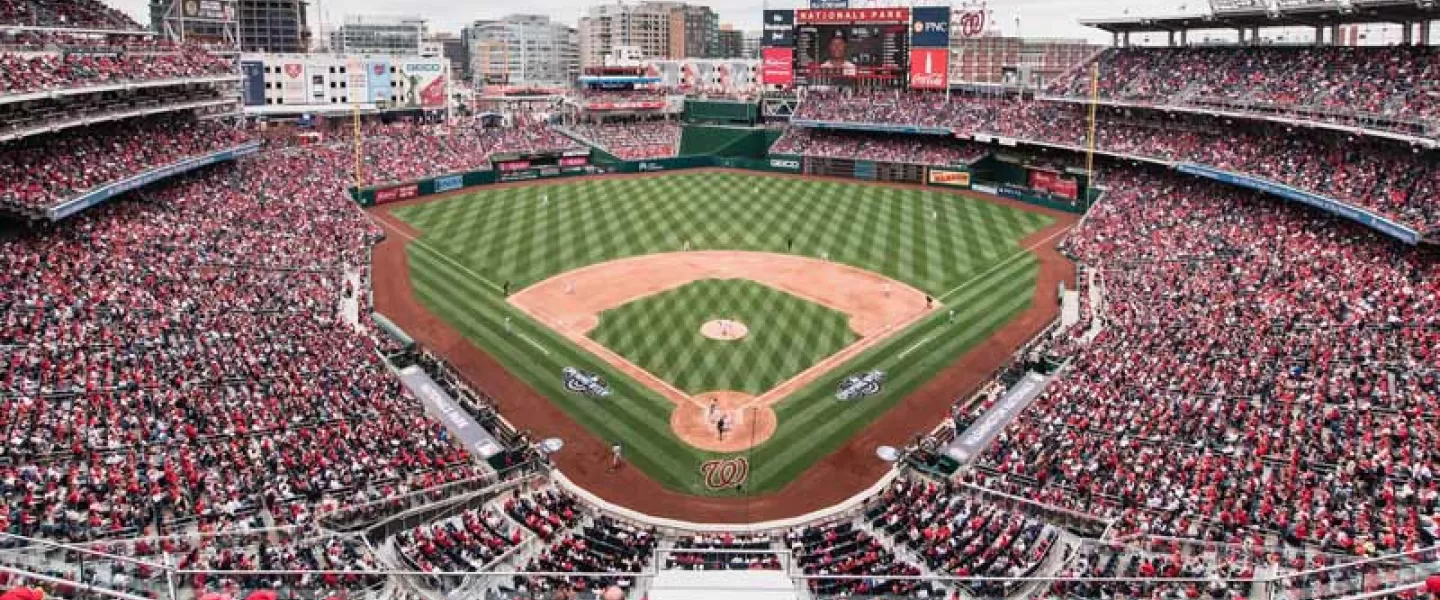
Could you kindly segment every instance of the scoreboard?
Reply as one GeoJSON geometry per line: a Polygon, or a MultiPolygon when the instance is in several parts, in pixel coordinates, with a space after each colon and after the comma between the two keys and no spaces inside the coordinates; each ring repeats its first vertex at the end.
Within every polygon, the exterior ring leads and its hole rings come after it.
{"type": "Polygon", "coordinates": [[[874,87],[904,87],[907,82],[910,32],[910,10],[906,8],[875,9],[797,10],[795,16],[795,83],[799,85],[828,85],[874,87]]]}
{"type": "Polygon", "coordinates": [[[856,24],[852,25],[811,25],[799,27],[796,34],[797,83],[801,85],[857,85],[891,87],[902,87],[907,73],[908,55],[908,28],[903,25],[877,24],[856,24]]]}

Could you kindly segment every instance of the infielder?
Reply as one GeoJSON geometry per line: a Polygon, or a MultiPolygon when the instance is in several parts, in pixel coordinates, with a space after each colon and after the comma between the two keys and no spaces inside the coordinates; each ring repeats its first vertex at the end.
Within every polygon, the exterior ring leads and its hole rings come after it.
{"type": "Polygon", "coordinates": [[[712,398],[711,402],[707,410],[707,421],[714,423],[719,412],[718,405],[718,400],[712,398]]]}
{"type": "Polygon", "coordinates": [[[724,436],[729,427],[729,419],[727,415],[722,415],[716,423],[718,438],[720,441],[724,441],[724,436]]]}

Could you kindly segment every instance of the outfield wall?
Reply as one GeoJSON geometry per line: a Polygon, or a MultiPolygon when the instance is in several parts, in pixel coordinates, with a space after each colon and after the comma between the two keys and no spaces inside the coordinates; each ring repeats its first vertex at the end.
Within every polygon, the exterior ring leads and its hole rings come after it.
{"type": "Polygon", "coordinates": [[[1020,186],[978,180],[968,167],[961,165],[941,167],[902,163],[889,163],[771,154],[766,158],[724,157],[704,155],[633,161],[617,161],[570,167],[545,167],[503,172],[485,170],[427,178],[406,183],[349,190],[353,199],[363,208],[490,184],[618,173],[641,173],[686,170],[700,168],[726,168],[790,174],[800,174],[924,185],[954,189],[970,189],[1060,211],[1078,214],[1085,212],[1083,204],[1063,202],[1020,186]]]}

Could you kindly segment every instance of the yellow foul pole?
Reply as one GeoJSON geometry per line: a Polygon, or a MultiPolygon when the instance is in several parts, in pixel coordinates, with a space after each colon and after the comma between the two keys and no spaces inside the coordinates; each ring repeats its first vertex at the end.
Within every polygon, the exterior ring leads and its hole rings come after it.
{"type": "Polygon", "coordinates": [[[1086,167],[1086,174],[1088,178],[1088,183],[1086,187],[1084,200],[1087,210],[1089,205],[1090,191],[1095,186],[1097,178],[1094,169],[1094,156],[1096,141],[1096,120],[1098,105],[1098,92],[1099,64],[1098,60],[1092,64],[1087,142],[1086,167]]]}
{"type": "Polygon", "coordinates": [[[360,112],[360,107],[358,103],[354,103],[352,112],[354,147],[354,172],[355,186],[357,191],[362,187],[364,182],[363,175],[363,145],[360,112]]]}

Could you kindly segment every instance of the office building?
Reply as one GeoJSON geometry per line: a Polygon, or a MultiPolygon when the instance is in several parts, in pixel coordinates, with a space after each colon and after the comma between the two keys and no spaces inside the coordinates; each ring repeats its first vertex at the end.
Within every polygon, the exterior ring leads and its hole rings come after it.
{"type": "Polygon", "coordinates": [[[497,20],[477,21],[465,30],[465,44],[468,50],[471,76],[477,84],[542,85],[571,85],[580,72],[580,52],[578,35],[576,29],[551,20],[548,16],[538,15],[514,14],[497,20]]]}
{"type": "Polygon", "coordinates": [[[311,42],[311,34],[307,21],[308,3],[303,0],[238,0],[241,50],[245,52],[302,53],[309,51],[311,42]]]}
{"type": "Polygon", "coordinates": [[[417,17],[348,16],[344,24],[331,33],[331,51],[336,53],[405,56],[421,55],[423,42],[427,35],[427,25],[424,19],[417,17]]]}
{"type": "Polygon", "coordinates": [[[579,23],[580,52],[582,64],[586,66],[603,65],[605,57],[619,47],[637,47],[644,58],[705,58],[715,56],[719,51],[719,32],[718,15],[708,7],[668,1],[646,1],[633,4],[621,3],[601,4],[590,7],[579,23]]]}
{"type": "Polygon", "coordinates": [[[733,28],[731,24],[722,24],[717,35],[718,44],[715,58],[749,58],[744,55],[744,32],[733,28]]]}

